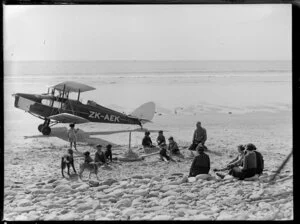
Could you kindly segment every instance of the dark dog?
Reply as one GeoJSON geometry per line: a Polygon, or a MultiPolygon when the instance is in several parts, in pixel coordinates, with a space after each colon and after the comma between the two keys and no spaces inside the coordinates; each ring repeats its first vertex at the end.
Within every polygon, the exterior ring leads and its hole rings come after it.
{"type": "Polygon", "coordinates": [[[79,178],[81,179],[82,177],[82,172],[83,174],[84,170],[88,170],[90,172],[89,176],[89,180],[91,175],[93,172],[96,176],[97,180],[99,179],[98,176],[98,164],[97,164],[93,162],[90,163],[84,163],[80,164],[79,178]]]}
{"type": "Polygon", "coordinates": [[[99,164],[94,162],[92,158],[90,157],[90,153],[91,152],[87,151],[83,153],[84,157],[84,163],[80,164],[79,178],[81,179],[82,178],[82,174],[86,169],[90,171],[89,178],[89,180],[91,175],[93,172],[96,176],[98,180],[98,166],[99,164]]]}
{"type": "Polygon", "coordinates": [[[73,151],[72,149],[68,149],[68,154],[66,154],[62,157],[61,164],[61,168],[62,176],[65,177],[64,174],[64,170],[67,166],[68,170],[67,172],[69,176],[70,176],[70,167],[71,165],[76,175],[76,171],[74,166],[73,151]]]}

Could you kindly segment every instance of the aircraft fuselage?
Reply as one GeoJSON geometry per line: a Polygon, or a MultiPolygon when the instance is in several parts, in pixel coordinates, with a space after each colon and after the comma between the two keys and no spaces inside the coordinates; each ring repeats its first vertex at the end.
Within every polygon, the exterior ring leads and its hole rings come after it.
{"type": "Polygon", "coordinates": [[[67,113],[75,115],[80,117],[86,119],[91,122],[109,123],[122,124],[130,124],[141,125],[140,120],[134,117],[131,117],[123,113],[121,113],[99,105],[92,101],[89,101],[86,105],[77,100],[68,99],[54,96],[50,95],[28,94],[18,93],[14,94],[15,98],[15,107],[24,110],[41,118],[46,119],[51,116],[63,113],[67,113]]]}

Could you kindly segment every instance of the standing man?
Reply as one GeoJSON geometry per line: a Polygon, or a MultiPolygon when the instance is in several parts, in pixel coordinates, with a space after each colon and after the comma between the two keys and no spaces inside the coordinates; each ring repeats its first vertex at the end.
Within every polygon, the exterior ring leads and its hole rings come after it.
{"type": "Polygon", "coordinates": [[[194,156],[193,152],[192,151],[196,151],[196,148],[200,142],[202,146],[203,146],[205,150],[207,150],[207,146],[206,148],[205,143],[207,139],[207,134],[206,129],[201,126],[201,122],[199,120],[196,124],[196,130],[194,132],[192,143],[192,144],[189,148],[190,152],[191,151],[191,155],[194,156]]]}

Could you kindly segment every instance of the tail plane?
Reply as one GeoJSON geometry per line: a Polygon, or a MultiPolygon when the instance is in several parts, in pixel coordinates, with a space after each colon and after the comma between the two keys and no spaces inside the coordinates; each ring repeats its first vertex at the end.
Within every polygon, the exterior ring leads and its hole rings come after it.
{"type": "Polygon", "coordinates": [[[153,119],[155,112],[156,107],[154,102],[148,102],[144,104],[143,104],[131,113],[130,116],[138,118],[141,122],[143,124],[149,122],[153,119]]]}

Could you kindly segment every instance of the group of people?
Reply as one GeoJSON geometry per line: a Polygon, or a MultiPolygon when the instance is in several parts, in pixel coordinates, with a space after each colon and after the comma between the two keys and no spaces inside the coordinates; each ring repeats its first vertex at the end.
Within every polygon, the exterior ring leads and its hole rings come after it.
{"type": "MultiPolygon", "coordinates": [[[[171,157],[176,156],[182,158],[184,157],[180,152],[178,145],[172,136],[168,138],[168,145],[166,144],[166,140],[162,130],[161,129],[158,133],[158,136],[156,140],[158,149],[161,151],[159,151],[160,159],[163,161],[169,162],[170,161],[176,161],[171,157]]],[[[145,135],[142,141],[142,144],[144,148],[152,148],[156,147],[152,144],[152,141],[150,137],[150,132],[146,130],[145,135]]]]}
{"type": "MultiPolygon", "coordinates": [[[[215,169],[212,171],[216,172],[216,175],[223,179],[227,174],[231,175],[236,178],[243,180],[246,178],[250,178],[256,175],[261,175],[263,171],[264,167],[264,162],[262,154],[256,150],[256,145],[250,143],[246,145],[240,145],[237,147],[238,153],[237,157],[233,160],[228,163],[225,168],[219,169],[215,169]]],[[[191,166],[190,170],[189,177],[194,177],[200,174],[208,174],[210,169],[210,159],[208,155],[204,151],[205,149],[201,143],[195,148],[198,154],[194,159],[191,166]]]]}
{"type": "MultiPolygon", "coordinates": [[[[237,149],[238,153],[237,157],[231,161],[224,168],[212,170],[221,178],[223,178],[228,174],[241,180],[252,177],[257,174],[261,175],[264,168],[264,162],[262,154],[257,151],[255,145],[251,143],[245,145],[238,145],[237,149]]],[[[210,170],[210,157],[205,152],[208,148],[204,145],[207,139],[207,134],[206,129],[201,126],[201,122],[196,122],[196,129],[193,135],[192,143],[189,148],[191,154],[194,158],[190,168],[189,177],[194,177],[200,174],[208,174],[210,170]]],[[[160,159],[167,162],[174,161],[173,156],[176,156],[180,159],[185,157],[181,153],[177,144],[172,136],[168,138],[168,146],[162,130],[158,132],[158,136],[156,140],[157,146],[154,146],[151,139],[149,131],[146,131],[142,142],[143,148],[151,148],[158,147],[160,159]]],[[[106,145],[106,150],[102,152],[102,145],[96,145],[97,151],[93,160],[89,154],[91,153],[87,151],[83,154],[85,163],[94,163],[98,165],[108,164],[109,160],[112,162],[112,145],[106,145]]],[[[74,124],[71,124],[68,133],[71,149],[73,144],[76,151],[76,134],[79,129],[75,130],[74,124]]]]}

